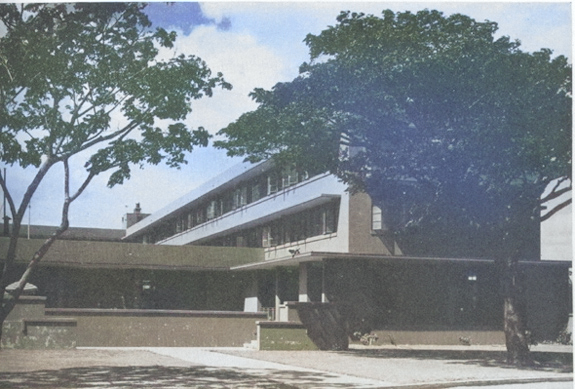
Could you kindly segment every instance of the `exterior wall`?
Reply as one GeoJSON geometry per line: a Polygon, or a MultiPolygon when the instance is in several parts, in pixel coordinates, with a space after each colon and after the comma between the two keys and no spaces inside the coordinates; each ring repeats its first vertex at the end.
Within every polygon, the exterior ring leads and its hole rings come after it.
{"type": "Polygon", "coordinates": [[[44,309],[46,298],[23,296],[5,322],[3,328],[2,347],[13,348],[34,348],[113,347],[239,347],[256,339],[256,322],[266,319],[266,313],[254,313],[215,311],[141,310],[103,309],[44,309]]]}
{"type": "Polygon", "coordinates": [[[541,223],[541,260],[554,260],[573,261],[573,246],[572,223],[572,205],[569,205],[563,209],[549,219],[541,223]]]}
{"type": "MultiPolygon", "coordinates": [[[[326,260],[327,290],[329,301],[345,306],[351,314],[350,328],[361,333],[376,332],[382,341],[389,339],[388,332],[398,343],[418,338],[417,342],[436,342],[441,333],[452,333],[441,341],[452,343],[460,337],[471,337],[476,344],[491,339],[502,330],[503,320],[499,276],[494,262],[486,262],[406,263],[385,264],[358,259],[354,260],[326,260]],[[479,333],[492,335],[482,338],[479,333]],[[426,341],[423,333],[430,337],[426,341]]],[[[553,266],[541,262],[521,265],[521,284],[524,290],[523,308],[527,318],[527,325],[535,341],[554,341],[567,324],[571,310],[571,286],[569,282],[567,266],[553,266]]]]}
{"type": "Polygon", "coordinates": [[[425,345],[505,345],[505,333],[501,330],[460,330],[456,329],[432,330],[398,330],[376,330],[371,333],[377,336],[376,345],[392,344],[394,345],[407,345],[412,344],[425,345]]]}
{"type": "Polygon", "coordinates": [[[369,195],[362,193],[358,193],[351,196],[349,211],[349,253],[366,253],[390,255],[401,255],[401,252],[392,239],[387,239],[383,234],[377,234],[372,229],[372,203],[369,195]]]}
{"type": "Polygon", "coordinates": [[[565,267],[546,267],[541,266],[536,268],[521,268],[521,281],[524,288],[524,307],[527,318],[527,326],[533,339],[540,341],[555,341],[562,331],[572,332],[572,329],[567,327],[572,309],[572,288],[569,279],[569,270],[565,267]]]}
{"type": "Polygon", "coordinates": [[[43,349],[48,348],[52,349],[67,348],[72,348],[76,346],[76,320],[72,318],[48,318],[44,316],[46,299],[45,297],[32,296],[21,296],[14,308],[3,323],[1,348],[43,349]]]}
{"type": "Polygon", "coordinates": [[[257,329],[257,341],[259,350],[317,350],[318,348],[311,340],[308,336],[306,328],[300,323],[276,322],[258,322],[257,329]]]}
{"type": "MultiPolygon", "coordinates": [[[[546,220],[541,223],[540,233],[541,237],[541,260],[556,260],[573,261],[573,255],[572,215],[572,205],[568,205],[546,220]]],[[[572,196],[571,190],[557,198],[549,201],[543,204],[547,209],[545,212],[566,201],[572,196]]],[[[553,181],[542,195],[542,197],[547,196],[552,189],[557,184],[553,181]]],[[[569,186],[570,182],[567,180],[556,189],[559,190],[569,186]]]]}
{"type": "Polygon", "coordinates": [[[251,281],[251,275],[247,273],[234,273],[227,271],[191,271],[175,270],[115,269],[79,269],[59,267],[41,267],[32,275],[31,283],[39,287],[39,294],[47,296],[47,306],[53,308],[71,308],[152,309],[241,311],[243,307],[243,293],[251,281]]]}
{"type": "Polygon", "coordinates": [[[151,310],[110,310],[88,309],[47,309],[46,314],[51,317],[65,318],[70,317],[77,318],[77,347],[239,347],[256,339],[256,321],[267,319],[265,314],[236,312],[208,311],[173,311],[151,310]]]}

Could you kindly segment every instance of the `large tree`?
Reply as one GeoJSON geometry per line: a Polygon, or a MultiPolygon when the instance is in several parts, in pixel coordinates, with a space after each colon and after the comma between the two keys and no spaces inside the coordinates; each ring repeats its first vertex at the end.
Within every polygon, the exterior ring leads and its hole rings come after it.
{"type": "Polygon", "coordinates": [[[196,146],[206,146],[210,134],[203,128],[190,129],[184,121],[191,111],[192,100],[211,95],[215,87],[232,88],[219,73],[215,77],[199,57],[182,55],[163,60],[159,56],[159,49],[172,47],[177,35],[160,28],[153,30],[143,10],[146,5],[135,3],[72,4],[0,4],[0,20],[6,32],[0,37],[0,160],[4,165],[35,169],[35,174],[18,204],[6,182],[6,177],[0,177],[0,184],[5,195],[12,221],[8,252],[3,254],[4,265],[0,285],[0,296],[4,296],[0,309],[0,327],[18,299],[30,275],[52,244],[69,226],[69,207],[87,188],[95,176],[104,172],[111,172],[108,185],[120,184],[129,177],[131,167],[164,162],[171,167],[177,167],[186,162],[186,155],[196,146]],[[55,234],[45,242],[31,260],[23,274],[15,274],[14,263],[23,216],[38,187],[48,172],[57,166],[63,166],[64,176],[61,224],[55,234]],[[6,285],[19,279],[16,289],[5,294],[6,285]]]}
{"type": "Polygon", "coordinates": [[[226,139],[217,143],[232,155],[246,156],[250,161],[272,157],[335,173],[356,190],[365,190],[387,214],[387,229],[402,244],[402,250],[411,254],[486,257],[496,259],[503,282],[504,322],[509,362],[528,363],[530,359],[524,323],[518,306],[517,267],[519,259],[538,256],[538,228],[542,203],[571,189],[571,68],[564,56],[552,57],[552,51],[545,49],[532,53],[520,51],[520,42],[504,37],[495,39],[496,22],[479,22],[460,14],[447,17],[436,11],[394,13],[388,10],[378,16],[341,12],[337,25],[304,39],[310,50],[311,62],[302,65],[299,76],[291,82],[278,84],[270,91],[258,89],[251,94],[259,105],[256,110],[245,114],[220,132],[226,139]],[[554,179],[570,184],[542,199],[541,195],[554,179]]]}

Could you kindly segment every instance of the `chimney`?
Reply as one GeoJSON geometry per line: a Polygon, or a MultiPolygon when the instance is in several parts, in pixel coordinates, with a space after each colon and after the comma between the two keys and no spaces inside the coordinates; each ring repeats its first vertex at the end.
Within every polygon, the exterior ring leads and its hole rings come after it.
{"type": "Polygon", "coordinates": [[[149,214],[140,213],[142,209],[140,203],[136,203],[136,207],[134,208],[133,213],[128,213],[125,218],[125,227],[126,229],[130,227],[143,219],[149,215],[149,214]]]}

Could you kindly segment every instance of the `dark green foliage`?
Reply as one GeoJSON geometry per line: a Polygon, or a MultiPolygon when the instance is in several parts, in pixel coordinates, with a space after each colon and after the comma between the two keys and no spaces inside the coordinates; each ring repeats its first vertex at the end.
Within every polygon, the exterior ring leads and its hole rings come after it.
{"type": "MultiPolygon", "coordinates": [[[[243,155],[252,160],[274,157],[335,172],[356,190],[366,190],[377,204],[403,210],[387,227],[396,233],[404,251],[420,255],[483,256],[493,257],[510,247],[503,241],[520,237],[530,242],[537,232],[542,191],[554,178],[571,178],[571,68],[564,56],[552,58],[550,49],[533,53],[521,52],[519,43],[504,37],[495,40],[496,22],[479,22],[459,14],[447,17],[436,11],[394,13],[388,10],[377,16],[343,12],[338,16],[338,24],[304,40],[310,48],[311,64],[302,64],[300,76],[291,82],[278,84],[270,91],[255,90],[252,97],[260,104],[257,110],[244,115],[220,132],[228,138],[216,144],[234,155],[243,155]],[[339,148],[343,138],[351,147],[339,148]],[[510,238],[510,230],[515,230],[514,238],[510,238]]],[[[519,245],[520,255],[538,256],[538,246],[519,245]]]]}

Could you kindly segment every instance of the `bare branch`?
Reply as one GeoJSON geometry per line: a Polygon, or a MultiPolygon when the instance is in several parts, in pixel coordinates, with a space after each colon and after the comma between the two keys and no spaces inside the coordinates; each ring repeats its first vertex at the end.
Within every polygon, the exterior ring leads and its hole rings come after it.
{"type": "Polygon", "coordinates": [[[58,160],[49,156],[41,165],[36,174],[36,175],[28,187],[22,199],[20,206],[18,210],[14,215],[14,221],[13,219],[14,227],[18,226],[18,227],[35,192],[45,176],[50,169],[58,160]]]}
{"type": "Polygon", "coordinates": [[[14,219],[14,215],[16,215],[16,207],[13,199],[7,187],[6,177],[3,177],[1,173],[0,176],[0,185],[2,188],[4,195],[5,195],[10,208],[10,211],[14,219]]]}
{"type": "Polygon", "coordinates": [[[68,158],[67,158],[63,160],[64,168],[64,184],[65,200],[66,202],[69,198],[69,186],[70,176],[68,158]]]}
{"type": "Polygon", "coordinates": [[[540,199],[540,203],[544,203],[551,200],[555,199],[568,192],[572,190],[572,186],[570,185],[567,187],[563,188],[559,190],[556,190],[557,186],[555,186],[554,190],[546,196],[545,197],[540,199]]]}
{"type": "Polygon", "coordinates": [[[95,173],[90,172],[87,178],[76,192],[75,194],[70,197],[69,198],[69,202],[71,203],[77,199],[84,191],[92,180],[96,175],[95,173]]]}
{"type": "Polygon", "coordinates": [[[560,204],[556,206],[551,210],[546,213],[542,216],[540,218],[540,223],[549,219],[558,212],[572,203],[572,198],[569,198],[560,204]]]}

